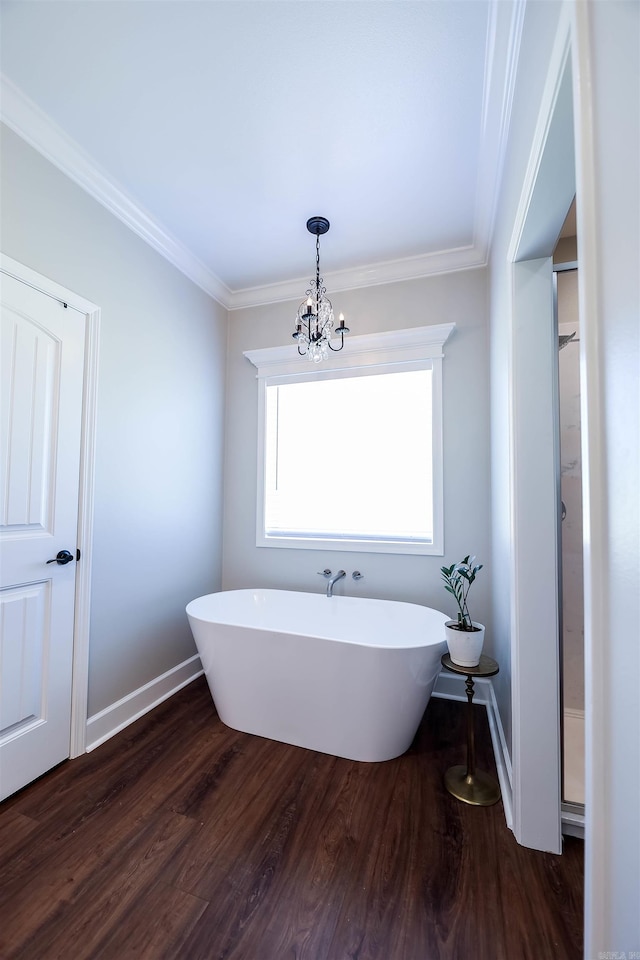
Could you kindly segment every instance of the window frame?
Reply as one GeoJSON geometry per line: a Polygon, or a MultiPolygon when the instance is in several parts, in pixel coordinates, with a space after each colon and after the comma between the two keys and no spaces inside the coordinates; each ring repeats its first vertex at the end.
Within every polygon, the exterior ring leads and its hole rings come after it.
{"type": "Polygon", "coordinates": [[[346,341],[344,350],[333,354],[326,361],[312,365],[299,357],[295,345],[247,351],[243,354],[257,369],[258,388],[256,534],[256,546],[294,549],[440,556],[444,555],[443,417],[442,365],[444,344],[455,328],[455,322],[352,337],[346,341]],[[313,536],[266,536],[265,529],[266,435],[265,428],[267,386],[299,382],[426,369],[432,370],[433,541],[388,540],[333,538],[313,536]]]}

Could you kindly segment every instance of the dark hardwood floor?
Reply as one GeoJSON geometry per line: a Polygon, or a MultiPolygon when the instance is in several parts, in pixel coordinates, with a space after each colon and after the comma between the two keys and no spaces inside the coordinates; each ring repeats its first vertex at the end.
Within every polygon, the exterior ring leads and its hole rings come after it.
{"type": "MultiPolygon", "coordinates": [[[[582,842],[568,837],[562,857],[522,849],[505,825],[502,805],[479,809],[458,802],[443,789],[442,776],[449,765],[464,761],[464,704],[432,699],[411,750],[401,758],[381,764],[356,763],[234,732],[217,719],[204,679],[199,679],[91,754],[65,763],[0,806],[0,957],[34,960],[100,958],[104,960],[174,958],[213,960],[571,960],[582,957],[582,842]]],[[[485,710],[476,706],[479,769],[494,770],[485,710]]]]}

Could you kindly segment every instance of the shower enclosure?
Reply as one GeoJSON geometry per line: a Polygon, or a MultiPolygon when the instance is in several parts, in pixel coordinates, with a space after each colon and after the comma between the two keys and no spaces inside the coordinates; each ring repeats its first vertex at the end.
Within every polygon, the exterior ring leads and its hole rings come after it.
{"type": "Polygon", "coordinates": [[[554,265],[558,335],[559,408],[561,531],[561,606],[560,645],[561,651],[563,755],[563,808],[565,813],[582,813],[584,801],[584,629],[582,497],[579,343],[580,335],[578,305],[578,264],[576,260],[554,265]]]}

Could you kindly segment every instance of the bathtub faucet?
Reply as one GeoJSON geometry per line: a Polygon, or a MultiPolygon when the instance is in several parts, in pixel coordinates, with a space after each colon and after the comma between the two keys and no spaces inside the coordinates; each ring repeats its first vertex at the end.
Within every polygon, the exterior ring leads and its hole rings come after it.
{"type": "Polygon", "coordinates": [[[333,587],[335,583],[341,579],[346,577],[346,572],[343,570],[339,570],[337,573],[329,578],[327,584],[326,596],[331,598],[333,594],[333,587]]]}

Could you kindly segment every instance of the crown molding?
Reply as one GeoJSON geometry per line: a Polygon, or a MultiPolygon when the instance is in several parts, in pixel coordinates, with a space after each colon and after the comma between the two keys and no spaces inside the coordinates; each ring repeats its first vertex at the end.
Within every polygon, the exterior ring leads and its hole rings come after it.
{"type": "Polygon", "coordinates": [[[4,123],[120,220],[185,275],[226,308],[230,306],[231,290],[150,214],[146,211],[85,151],[55,123],[41,109],[4,75],[0,73],[0,118],[4,123]]]}
{"type": "MultiPolygon", "coordinates": [[[[483,252],[470,245],[429,254],[377,263],[323,274],[324,283],[331,293],[420,278],[440,274],[486,266],[487,260],[483,252]]],[[[309,282],[308,277],[234,291],[231,295],[229,310],[234,310],[283,301],[302,299],[309,282]]]]}
{"type": "MultiPolygon", "coordinates": [[[[142,208],[97,162],[41,109],[4,75],[0,73],[0,119],[16,133],[195,283],[227,309],[232,310],[299,298],[306,287],[309,278],[301,278],[233,291],[227,286],[149,213],[142,208]]],[[[355,289],[484,266],[487,262],[485,252],[470,245],[423,255],[393,260],[327,273],[324,278],[332,292],[355,289]]]]}
{"type": "MultiPolygon", "coordinates": [[[[494,227],[510,124],[526,1],[518,0],[508,4],[492,0],[487,30],[481,144],[473,243],[466,246],[326,273],[324,279],[331,293],[414,279],[486,266],[494,227]]],[[[233,291],[184,245],[145,210],[85,151],[4,75],[0,74],[0,118],[23,139],[81,187],[190,279],[229,311],[301,298],[308,284],[308,278],[300,278],[233,291]]]]}

